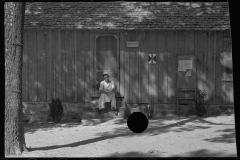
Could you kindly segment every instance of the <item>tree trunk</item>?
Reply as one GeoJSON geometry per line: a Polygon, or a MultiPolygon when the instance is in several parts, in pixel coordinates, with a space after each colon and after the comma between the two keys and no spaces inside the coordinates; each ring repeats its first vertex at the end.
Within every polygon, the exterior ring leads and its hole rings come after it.
{"type": "Polygon", "coordinates": [[[22,103],[22,67],[23,45],[23,32],[24,26],[25,2],[6,2],[4,5],[4,17],[5,39],[5,155],[21,155],[23,151],[27,151],[24,134],[22,103]]]}

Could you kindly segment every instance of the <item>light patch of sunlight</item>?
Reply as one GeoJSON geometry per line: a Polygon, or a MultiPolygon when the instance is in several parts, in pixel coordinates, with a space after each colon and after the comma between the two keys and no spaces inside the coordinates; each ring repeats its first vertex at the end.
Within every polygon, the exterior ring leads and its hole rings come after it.
{"type": "Polygon", "coordinates": [[[172,78],[168,76],[167,80],[168,82],[168,98],[169,98],[175,95],[174,91],[172,87],[172,78]]]}
{"type": "Polygon", "coordinates": [[[31,13],[28,7],[25,11],[25,14],[30,14],[31,13]]]}
{"type": "Polygon", "coordinates": [[[227,90],[225,87],[225,93],[228,100],[228,101],[233,102],[234,101],[233,98],[233,87],[227,87],[227,90]]]}
{"type": "Polygon", "coordinates": [[[91,21],[93,19],[91,18],[87,18],[87,21],[91,21]]]}
{"type": "Polygon", "coordinates": [[[158,2],[158,3],[166,5],[170,5],[172,3],[170,2],[158,2]]]}
{"type": "Polygon", "coordinates": [[[77,82],[80,83],[80,86],[84,86],[84,80],[83,80],[80,78],[78,78],[77,82]]]}
{"type": "Polygon", "coordinates": [[[66,94],[67,96],[71,96],[72,92],[70,89],[66,88],[66,94]]]}
{"type": "Polygon", "coordinates": [[[203,14],[203,12],[199,12],[195,15],[199,16],[203,14]]]}
{"type": "Polygon", "coordinates": [[[198,78],[203,81],[206,81],[206,74],[201,71],[198,71],[198,78]]]}
{"type": "Polygon", "coordinates": [[[210,3],[205,3],[205,5],[209,6],[214,4],[212,3],[208,2],[210,3]]]}
{"type": "Polygon", "coordinates": [[[63,65],[63,70],[66,72],[68,72],[68,67],[67,69],[66,65],[63,65]]]}
{"type": "Polygon", "coordinates": [[[164,61],[164,53],[159,53],[159,59],[162,61],[164,61]]]}
{"type": "Polygon", "coordinates": [[[47,56],[46,55],[45,51],[41,51],[40,49],[40,54],[38,56],[39,59],[43,59],[47,56]]]}
{"type": "MultiPolygon", "coordinates": [[[[124,90],[124,85],[122,84],[120,84],[120,88],[119,92],[123,94],[125,93],[123,92],[124,90]]],[[[121,96],[123,96],[122,94],[121,96]]]]}
{"type": "Polygon", "coordinates": [[[138,52],[139,57],[142,59],[144,59],[144,56],[145,52],[138,52]]]}
{"type": "Polygon", "coordinates": [[[168,81],[168,77],[166,73],[164,73],[164,79],[162,87],[161,87],[163,92],[165,95],[166,97],[167,95],[168,87],[167,89],[168,81]]]}
{"type": "Polygon", "coordinates": [[[23,55],[23,62],[27,62],[28,59],[26,55],[23,55]]]}
{"type": "Polygon", "coordinates": [[[210,96],[210,91],[207,85],[205,84],[204,83],[203,90],[201,90],[207,94],[206,96],[206,100],[209,100],[210,96]]]}
{"type": "Polygon", "coordinates": [[[36,81],[34,83],[35,88],[36,87],[43,88],[43,86],[40,82],[36,81]]]}
{"type": "Polygon", "coordinates": [[[152,95],[157,96],[157,85],[155,84],[156,80],[156,75],[152,73],[148,76],[151,76],[148,78],[150,78],[149,82],[150,81],[149,83],[152,85],[149,85],[149,95],[152,95]],[[151,84],[152,81],[153,84],[151,84]]]}
{"type": "Polygon", "coordinates": [[[196,3],[192,3],[191,5],[193,8],[200,7],[200,4],[196,3]]]}
{"type": "Polygon", "coordinates": [[[97,17],[106,17],[107,15],[108,14],[100,13],[100,15],[99,13],[97,17]]]}
{"type": "Polygon", "coordinates": [[[204,85],[203,81],[202,81],[198,82],[197,86],[198,84],[198,89],[203,91],[204,87],[204,85]]]}
{"type": "Polygon", "coordinates": [[[29,22],[34,26],[35,26],[40,22],[29,22]]]}
{"type": "Polygon", "coordinates": [[[44,12],[42,12],[37,11],[33,12],[34,15],[38,15],[39,14],[44,12]]]}
{"type": "Polygon", "coordinates": [[[66,14],[61,17],[69,18],[72,16],[68,14],[66,14]]]}
{"type": "MultiPolygon", "coordinates": [[[[125,5],[125,9],[126,7],[125,11],[129,17],[135,18],[134,19],[134,21],[141,22],[144,18],[145,17],[149,17],[147,18],[151,17],[152,14],[153,13],[147,10],[145,10],[140,6],[135,6],[135,3],[137,2],[125,2],[127,3],[122,3],[122,5],[125,5]]],[[[142,6],[142,3],[141,4],[142,6]]]]}

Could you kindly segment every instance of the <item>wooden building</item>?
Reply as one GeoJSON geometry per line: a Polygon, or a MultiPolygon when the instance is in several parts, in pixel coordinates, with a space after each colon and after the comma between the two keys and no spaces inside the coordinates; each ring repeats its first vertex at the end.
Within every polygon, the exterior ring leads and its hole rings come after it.
{"type": "Polygon", "coordinates": [[[201,90],[208,94],[206,99],[209,104],[224,105],[233,105],[232,53],[231,48],[230,23],[228,7],[228,2],[213,2],[209,3],[197,2],[186,3],[170,2],[131,2],[118,1],[114,2],[65,2],[61,3],[45,2],[37,2],[27,3],[25,19],[23,69],[23,78],[22,85],[24,102],[49,102],[53,98],[60,98],[63,102],[78,103],[83,103],[97,96],[96,85],[102,78],[102,73],[105,69],[111,73],[111,78],[118,83],[118,97],[122,97],[126,103],[152,103],[157,105],[166,104],[170,106],[176,106],[178,100],[182,98],[191,98],[196,90],[201,90]],[[180,91],[186,89],[185,93],[180,91]]]}

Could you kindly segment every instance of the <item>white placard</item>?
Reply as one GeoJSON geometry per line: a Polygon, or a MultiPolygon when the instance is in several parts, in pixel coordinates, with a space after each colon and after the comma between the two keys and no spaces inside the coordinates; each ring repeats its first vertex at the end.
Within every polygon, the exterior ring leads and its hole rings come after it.
{"type": "Polygon", "coordinates": [[[139,47],[139,42],[137,41],[128,41],[127,43],[126,41],[126,46],[129,47],[139,47]]]}
{"type": "Polygon", "coordinates": [[[179,60],[178,63],[178,71],[184,71],[188,69],[192,69],[192,60],[179,60]]]}
{"type": "Polygon", "coordinates": [[[187,69],[192,69],[192,60],[185,60],[184,65],[184,69],[183,67],[184,71],[187,69]]]}

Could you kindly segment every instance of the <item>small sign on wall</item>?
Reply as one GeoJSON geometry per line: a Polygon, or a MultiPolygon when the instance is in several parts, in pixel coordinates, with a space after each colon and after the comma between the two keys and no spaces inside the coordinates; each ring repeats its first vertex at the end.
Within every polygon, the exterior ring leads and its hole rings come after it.
{"type": "Polygon", "coordinates": [[[127,43],[126,41],[126,46],[129,47],[139,47],[139,42],[137,41],[128,41],[127,43]]]}

